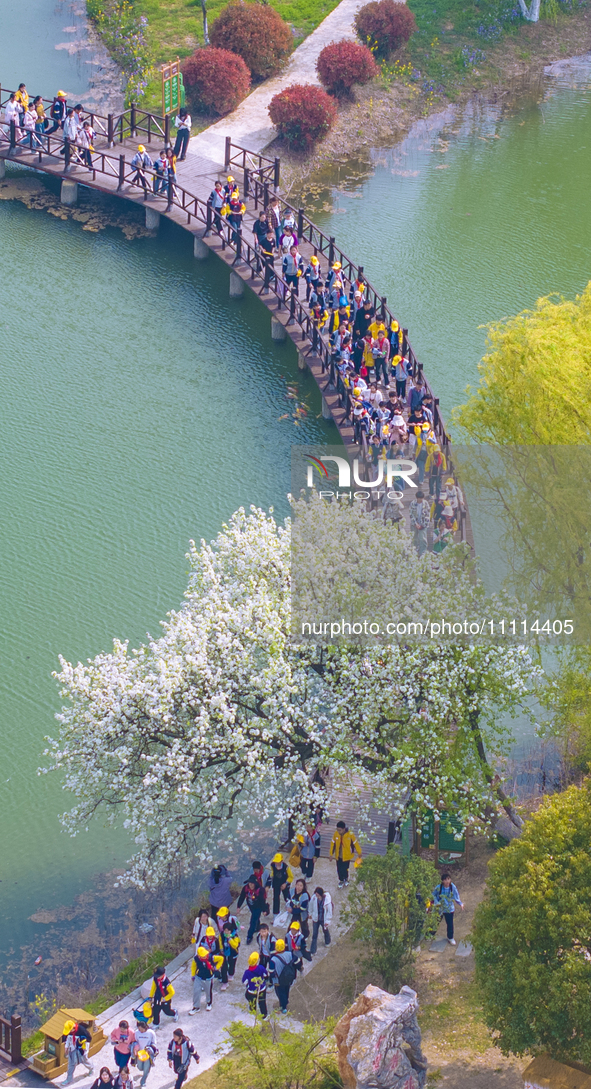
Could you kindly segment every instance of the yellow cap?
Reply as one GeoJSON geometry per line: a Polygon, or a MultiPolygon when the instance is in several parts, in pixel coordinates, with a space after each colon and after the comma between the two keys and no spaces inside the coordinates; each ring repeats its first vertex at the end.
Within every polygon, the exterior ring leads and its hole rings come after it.
{"type": "Polygon", "coordinates": [[[452,477],[448,477],[446,480],[446,486],[449,485],[454,485],[454,478],[452,477]]]}
{"type": "Polygon", "coordinates": [[[66,97],[66,93],[61,90],[60,89],[57,93],[57,97],[66,97]]]}
{"type": "Polygon", "coordinates": [[[144,1049],[140,1049],[138,1052],[136,1057],[141,1061],[145,1061],[149,1059],[149,1053],[144,1049]]]}
{"type": "Polygon", "coordinates": [[[199,957],[203,959],[205,959],[208,955],[208,950],[202,946],[200,946],[197,951],[199,957]]]}
{"type": "Polygon", "coordinates": [[[290,924],[290,929],[296,930],[300,930],[300,922],[296,920],[290,924]]]}
{"type": "Polygon", "coordinates": [[[138,145],[138,152],[143,153],[145,152],[145,146],[143,145],[138,145]]]}
{"type": "Polygon", "coordinates": [[[213,927],[209,926],[206,929],[206,936],[212,938],[210,937],[215,937],[215,931],[213,927]]]}
{"type": "Polygon", "coordinates": [[[311,264],[317,264],[319,263],[319,259],[316,256],[312,256],[310,259],[311,264]]]}
{"type": "Polygon", "coordinates": [[[74,1028],[76,1024],[76,1022],[72,1020],[69,1020],[65,1022],[63,1029],[63,1034],[67,1036],[74,1028]]]}
{"type": "Polygon", "coordinates": [[[249,966],[253,966],[258,965],[260,957],[258,952],[253,952],[249,955],[248,962],[249,966]]]}
{"type": "Polygon", "coordinates": [[[282,854],[279,852],[277,853],[276,853],[272,860],[274,864],[275,863],[278,864],[283,862],[283,858],[282,854]]]}
{"type": "Polygon", "coordinates": [[[392,321],[390,326],[392,331],[397,331],[399,330],[399,326],[398,322],[394,321],[392,321]]]}
{"type": "Polygon", "coordinates": [[[230,175],[230,176],[227,177],[227,181],[230,182],[234,182],[234,177],[230,175]]]}
{"type": "Polygon", "coordinates": [[[228,915],[229,911],[228,907],[224,906],[223,906],[218,909],[217,914],[219,916],[224,916],[228,915]]]}
{"type": "Polygon", "coordinates": [[[286,946],[285,945],[285,941],[282,939],[278,939],[276,943],[276,952],[282,953],[281,952],[285,951],[286,946]]]}
{"type": "Polygon", "coordinates": [[[335,262],[332,267],[334,271],[335,270],[339,270],[343,267],[342,266],[340,262],[335,262]]]}

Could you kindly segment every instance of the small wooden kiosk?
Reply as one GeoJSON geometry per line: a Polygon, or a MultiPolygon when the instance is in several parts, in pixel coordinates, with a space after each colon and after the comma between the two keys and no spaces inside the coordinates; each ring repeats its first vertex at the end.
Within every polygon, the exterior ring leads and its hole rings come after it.
{"type": "Polygon", "coordinates": [[[80,1009],[68,1009],[62,1008],[51,1017],[40,1029],[45,1038],[43,1051],[34,1055],[32,1062],[33,1069],[47,1079],[52,1079],[59,1076],[67,1071],[68,1062],[65,1052],[65,1046],[64,1027],[67,1022],[74,1021],[84,1026],[91,1035],[91,1042],[86,1053],[91,1056],[100,1051],[107,1039],[102,1029],[96,1026],[94,1015],[80,1009]]]}
{"type": "Polygon", "coordinates": [[[540,1055],[533,1060],[523,1073],[524,1089],[591,1089],[591,1072],[579,1063],[569,1064],[558,1062],[547,1055],[540,1055]]]}

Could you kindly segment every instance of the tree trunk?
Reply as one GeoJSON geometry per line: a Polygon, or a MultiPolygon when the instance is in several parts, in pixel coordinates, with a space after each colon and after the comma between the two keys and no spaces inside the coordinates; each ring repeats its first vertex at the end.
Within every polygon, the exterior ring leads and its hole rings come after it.
{"type": "MultiPolygon", "coordinates": [[[[206,0],[201,0],[202,13],[203,19],[203,27],[204,43],[206,46],[210,44],[209,40],[208,27],[207,9],[206,4],[206,0]]],[[[532,4],[536,1],[532,0],[532,4]]],[[[538,1],[538,9],[539,7],[539,0],[538,1]]]]}
{"type": "Polygon", "coordinates": [[[482,765],[483,773],[485,777],[493,789],[512,823],[521,830],[523,827],[523,821],[515,809],[512,803],[500,785],[497,781],[497,777],[488,762],[479,726],[479,717],[478,712],[474,712],[470,717],[470,723],[478,755],[482,765]]]}
{"type": "Polygon", "coordinates": [[[532,0],[528,9],[524,0],[519,0],[519,4],[522,14],[527,21],[535,22],[539,21],[540,6],[541,0],[532,0]]]}

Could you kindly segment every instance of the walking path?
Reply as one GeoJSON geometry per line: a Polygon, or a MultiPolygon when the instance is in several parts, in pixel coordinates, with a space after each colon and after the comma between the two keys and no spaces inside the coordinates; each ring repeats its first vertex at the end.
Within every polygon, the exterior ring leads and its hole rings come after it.
{"type": "MultiPolygon", "coordinates": [[[[190,962],[195,950],[195,945],[188,946],[169,967],[169,975],[175,989],[174,1006],[179,1014],[178,1024],[193,1043],[200,1057],[200,1064],[191,1063],[190,1078],[214,1065],[219,1058],[219,1049],[223,1046],[227,1027],[236,1020],[253,1025],[254,1017],[247,1009],[241,979],[247,965],[249,954],[257,947],[245,945],[249,914],[244,906],[239,915],[242,941],[234,979],[227,992],[220,992],[220,982],[215,982],[212,1009],[208,1014],[203,1004],[199,1014],[189,1017],[189,1011],[192,1007],[192,982],[190,962]]],[[[346,929],[339,922],[340,911],[348,890],[338,890],[334,863],[322,858],[317,861],[313,877],[307,884],[312,891],[319,884],[331,893],[335,911],[330,929],[332,938],[337,939],[346,929]]],[[[163,1014],[161,1027],[156,1031],[159,1053],[147,1083],[148,1089],[172,1089],[176,1081],[166,1062],[166,1050],[176,1025],[163,1014]]],[[[96,1018],[107,1036],[124,1018],[134,1028],[133,1011],[142,1001],[139,988],[96,1018]]],[[[94,1072],[90,1077],[80,1065],[72,1084],[77,1089],[89,1089],[102,1065],[116,1071],[112,1045],[108,1041],[99,1053],[92,1057],[94,1072]]],[[[63,1076],[52,1082],[42,1082],[36,1075],[18,1071],[7,1084],[16,1087],[29,1087],[34,1084],[58,1085],[64,1081],[63,1076]]],[[[311,962],[304,961],[304,976],[327,954],[321,937],[318,949],[311,962]]],[[[297,1029],[300,1024],[288,1015],[279,1017],[282,1027],[297,1029]]],[[[279,1008],[274,992],[269,992],[269,1013],[274,1014],[279,1008]]],[[[138,1085],[141,1075],[132,1067],[134,1086],[138,1085]]],[[[282,928],[271,927],[277,938],[285,936],[282,928]]]]}
{"type": "Polygon", "coordinates": [[[234,111],[190,140],[189,153],[223,162],[226,135],[231,134],[234,142],[256,153],[260,152],[270,144],[276,136],[276,131],[271,122],[268,113],[268,106],[274,95],[293,83],[319,84],[316,65],[319,54],[327,44],[344,38],[356,39],[353,22],[356,13],[366,0],[343,0],[292,54],[284,71],[255,89],[234,111]]]}

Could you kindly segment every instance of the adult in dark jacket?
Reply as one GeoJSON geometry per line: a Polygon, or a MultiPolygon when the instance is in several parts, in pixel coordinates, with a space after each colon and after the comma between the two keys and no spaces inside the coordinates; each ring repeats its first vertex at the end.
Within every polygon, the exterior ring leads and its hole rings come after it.
{"type": "Polygon", "coordinates": [[[231,885],[232,881],[230,873],[224,865],[218,864],[212,870],[209,879],[209,883],[211,914],[213,918],[216,918],[219,907],[230,907],[234,898],[231,891],[231,885]]]}
{"type": "Polygon", "coordinates": [[[167,1058],[169,1066],[177,1076],[174,1089],[180,1089],[187,1078],[190,1063],[192,1056],[197,1064],[199,1061],[199,1056],[196,1052],[194,1046],[184,1034],[182,1029],[176,1029],[168,1046],[167,1054],[167,1058]]]}
{"type": "Polygon", "coordinates": [[[276,943],[276,949],[269,963],[269,971],[279,1003],[281,1013],[287,1013],[290,989],[297,976],[297,958],[291,951],[286,949],[286,945],[284,939],[278,939],[276,943]]]}
{"type": "Polygon", "coordinates": [[[265,893],[258,881],[255,875],[251,875],[244,885],[237,902],[237,908],[240,909],[245,901],[250,912],[251,917],[246,942],[247,945],[251,944],[255,933],[258,932],[260,924],[260,917],[266,906],[266,900],[265,893]]]}

